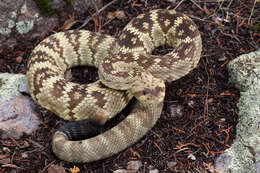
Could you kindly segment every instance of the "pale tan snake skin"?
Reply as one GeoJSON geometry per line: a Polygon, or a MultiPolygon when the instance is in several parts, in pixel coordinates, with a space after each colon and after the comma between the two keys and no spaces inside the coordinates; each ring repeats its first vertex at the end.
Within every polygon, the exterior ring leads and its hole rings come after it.
{"type": "Polygon", "coordinates": [[[102,124],[120,112],[134,95],[138,100],[130,115],[117,125],[111,129],[97,136],[81,141],[68,141],[64,133],[57,131],[53,137],[52,146],[54,152],[60,159],[72,162],[89,162],[102,159],[113,155],[123,150],[134,143],[146,134],[153,126],[160,116],[162,110],[165,91],[165,87],[164,82],[169,82],[178,79],[191,71],[197,64],[200,58],[202,46],[200,34],[195,24],[186,15],[178,13],[173,10],[153,10],[149,12],[138,16],[130,22],[122,31],[118,39],[113,37],[83,30],[75,30],[58,33],[51,36],[42,41],[32,52],[28,64],[27,78],[31,96],[37,102],[43,107],[53,112],[63,119],[70,120],[79,120],[88,118],[92,118],[102,124]],[[65,71],[71,67],[81,65],[98,67],[100,80],[92,84],[85,85],[68,82],[64,77],[65,71]],[[165,45],[173,47],[173,51],[163,56],[156,56],[150,54],[156,47],[165,45]]]}

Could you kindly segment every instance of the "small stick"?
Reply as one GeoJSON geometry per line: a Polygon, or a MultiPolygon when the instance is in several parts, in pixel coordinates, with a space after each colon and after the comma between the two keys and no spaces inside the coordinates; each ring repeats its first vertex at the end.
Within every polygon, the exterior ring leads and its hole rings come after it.
{"type": "Polygon", "coordinates": [[[228,0],[204,0],[203,2],[213,3],[226,1],[228,0]]]}
{"type": "Polygon", "coordinates": [[[189,17],[195,19],[205,22],[211,22],[213,21],[202,19],[200,18],[192,15],[188,15],[189,17]]]}
{"type": "Polygon", "coordinates": [[[251,11],[250,15],[248,19],[248,24],[251,24],[251,22],[250,22],[253,14],[256,2],[256,0],[255,0],[251,11]]]}
{"type": "Polygon", "coordinates": [[[191,0],[192,3],[196,5],[199,9],[203,11],[202,7],[193,0],[191,0]]]}
{"type": "Polygon", "coordinates": [[[91,19],[92,17],[96,16],[101,12],[107,8],[107,7],[111,5],[118,0],[114,0],[110,2],[103,7],[97,11],[91,16],[88,17],[84,22],[78,29],[80,29],[84,27],[91,19]]]}
{"type": "Polygon", "coordinates": [[[184,0],[181,0],[181,3],[180,1],[174,9],[175,10],[179,7],[184,0]]]}
{"type": "Polygon", "coordinates": [[[97,12],[98,10],[98,8],[96,4],[93,0],[90,0],[90,1],[95,8],[97,12]]]}

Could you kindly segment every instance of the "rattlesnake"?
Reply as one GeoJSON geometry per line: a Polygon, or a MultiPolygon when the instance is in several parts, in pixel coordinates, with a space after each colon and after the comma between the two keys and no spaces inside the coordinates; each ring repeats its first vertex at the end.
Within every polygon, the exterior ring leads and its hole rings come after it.
{"type": "Polygon", "coordinates": [[[115,154],[123,150],[144,136],[146,132],[150,130],[160,116],[162,110],[165,91],[165,87],[164,83],[178,79],[185,75],[195,67],[199,61],[202,47],[200,34],[196,26],[190,18],[183,14],[170,10],[165,10],[157,9],[140,15],[133,19],[122,31],[118,39],[111,36],[106,35],[83,30],[74,30],[57,33],[48,37],[44,40],[32,51],[28,65],[27,77],[30,93],[33,99],[43,107],[53,112],[65,120],[72,120],[92,119],[101,124],[103,124],[122,110],[134,95],[138,100],[132,112],[121,122],[113,128],[99,135],[86,140],[74,141],[69,141],[68,135],[62,131],[57,131],[54,135],[52,143],[52,148],[55,154],[61,159],[73,162],[89,162],[105,158],[115,154]],[[78,65],[99,67],[99,80],[91,84],[85,85],[69,82],[64,77],[65,70],[78,65]],[[151,52],[157,47],[165,45],[173,47],[173,51],[163,56],[159,56],[151,55],[151,52]]]}

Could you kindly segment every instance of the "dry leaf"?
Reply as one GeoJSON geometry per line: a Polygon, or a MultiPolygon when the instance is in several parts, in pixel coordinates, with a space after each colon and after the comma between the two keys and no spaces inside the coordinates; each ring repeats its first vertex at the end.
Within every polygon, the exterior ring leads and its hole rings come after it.
{"type": "Polygon", "coordinates": [[[214,99],[213,98],[209,98],[208,101],[208,103],[212,103],[214,99]]]}
{"type": "Polygon", "coordinates": [[[77,24],[77,20],[75,20],[74,15],[74,13],[70,18],[65,21],[63,25],[60,29],[62,31],[69,30],[76,22],[77,24]]]}
{"type": "Polygon", "coordinates": [[[197,95],[195,94],[186,94],[190,97],[193,98],[197,97],[197,95]]]}
{"type": "Polygon", "coordinates": [[[79,173],[80,169],[78,167],[74,166],[73,168],[70,168],[71,173],[79,173]]]}
{"type": "Polygon", "coordinates": [[[220,96],[232,96],[230,95],[234,96],[234,94],[228,91],[225,91],[221,93],[220,96]]]}
{"type": "Polygon", "coordinates": [[[110,19],[117,18],[121,20],[125,18],[126,16],[124,12],[125,11],[121,11],[117,10],[119,11],[110,12],[108,13],[107,18],[110,19]]]}

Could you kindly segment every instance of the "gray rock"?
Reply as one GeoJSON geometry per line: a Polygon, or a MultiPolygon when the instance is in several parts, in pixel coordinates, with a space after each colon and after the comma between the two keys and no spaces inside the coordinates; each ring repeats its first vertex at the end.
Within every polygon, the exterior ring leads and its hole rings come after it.
{"type": "Polygon", "coordinates": [[[0,45],[12,48],[17,44],[17,39],[28,38],[26,39],[31,39],[36,37],[47,32],[51,28],[52,28],[58,24],[57,16],[48,17],[41,15],[39,9],[33,0],[15,0],[17,1],[9,0],[0,1],[0,45]]]}
{"type": "MultiPolygon", "coordinates": [[[[17,43],[17,39],[25,39],[30,40],[38,36],[46,34],[48,32],[56,26],[58,26],[59,20],[57,15],[55,14],[51,16],[46,16],[40,13],[40,11],[34,0],[4,0],[0,2],[0,47],[6,47],[13,48],[17,43]]],[[[90,1],[82,0],[78,0],[76,1],[72,1],[71,8],[73,8],[78,14],[82,14],[86,12],[90,5],[92,5],[90,1]]],[[[65,8],[66,4],[64,0],[53,0],[49,1],[52,8],[55,9],[60,9],[65,8]]]]}
{"type": "Polygon", "coordinates": [[[196,157],[191,153],[186,157],[189,159],[194,161],[195,159],[196,161],[196,157]]]}
{"type": "Polygon", "coordinates": [[[256,173],[260,173],[260,162],[257,162],[256,165],[256,173]]]}
{"type": "Polygon", "coordinates": [[[128,173],[128,171],[124,169],[120,169],[113,171],[113,173],[128,173]]]}
{"type": "Polygon", "coordinates": [[[154,170],[150,170],[149,173],[159,173],[159,170],[157,169],[152,169],[154,170]]]}
{"type": "Polygon", "coordinates": [[[228,168],[230,164],[231,160],[231,156],[230,156],[226,154],[221,154],[215,161],[215,169],[222,173],[230,173],[230,169],[228,168]]]}
{"type": "Polygon", "coordinates": [[[170,168],[174,168],[177,164],[177,162],[171,161],[169,162],[167,162],[167,167],[170,168]]]}
{"type": "Polygon", "coordinates": [[[51,164],[48,169],[48,173],[66,173],[65,168],[63,166],[51,164]]]}
{"type": "MultiPolygon", "coordinates": [[[[260,160],[260,50],[253,52],[248,54],[242,55],[235,59],[230,62],[228,66],[230,77],[230,81],[235,84],[238,89],[240,89],[240,97],[239,101],[237,105],[239,109],[239,121],[236,127],[237,136],[234,142],[230,148],[225,151],[224,155],[231,158],[230,163],[223,164],[226,168],[227,171],[229,168],[232,173],[239,173],[256,172],[257,168],[257,164],[260,160]]],[[[216,159],[215,164],[216,168],[220,166],[218,159],[221,160],[222,154],[220,157],[216,159]]]]}
{"type": "Polygon", "coordinates": [[[5,102],[16,96],[22,95],[21,94],[18,90],[18,88],[19,84],[24,83],[26,83],[26,79],[25,75],[19,74],[1,73],[0,74],[0,104],[5,102]]]}
{"type": "Polygon", "coordinates": [[[0,104],[0,130],[1,138],[7,138],[8,136],[12,136],[17,139],[22,135],[24,134],[22,133],[30,134],[35,130],[36,130],[40,122],[37,118],[36,114],[34,112],[33,107],[34,109],[34,104],[30,98],[26,96],[17,96],[12,99],[11,100],[4,103],[0,104]]]}
{"type": "Polygon", "coordinates": [[[75,0],[74,1],[72,0],[72,6],[73,8],[77,13],[82,14],[86,12],[90,6],[93,6],[92,2],[95,3],[96,1],[97,0],[89,1],[83,0],[79,0],[75,1],[75,0]]]}
{"type": "Polygon", "coordinates": [[[19,84],[18,89],[19,92],[23,93],[30,94],[29,91],[29,89],[26,81],[23,81],[23,82],[19,84]]]}
{"type": "Polygon", "coordinates": [[[141,166],[142,166],[142,162],[137,160],[132,160],[134,161],[129,161],[127,164],[127,170],[136,171],[138,171],[141,166]]]}
{"type": "Polygon", "coordinates": [[[31,98],[26,96],[22,96],[18,90],[19,83],[26,83],[26,79],[24,75],[4,73],[1,73],[0,76],[0,132],[2,138],[7,138],[5,137],[12,136],[18,138],[24,133],[29,134],[37,128],[40,123],[34,111],[34,104],[31,98]]]}
{"type": "Polygon", "coordinates": [[[184,111],[183,112],[184,108],[183,105],[176,103],[174,103],[169,106],[170,112],[171,117],[177,118],[175,117],[183,117],[184,111]]]}

